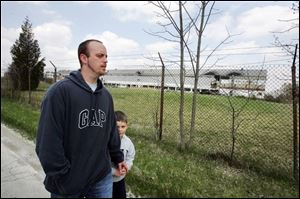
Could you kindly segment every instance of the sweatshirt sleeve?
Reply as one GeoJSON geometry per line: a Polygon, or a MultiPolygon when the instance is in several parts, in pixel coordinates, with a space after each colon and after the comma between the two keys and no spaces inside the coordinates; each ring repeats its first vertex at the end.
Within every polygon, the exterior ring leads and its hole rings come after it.
{"type": "Polygon", "coordinates": [[[46,175],[55,178],[65,174],[69,171],[70,165],[70,161],[66,158],[63,144],[64,130],[65,106],[62,94],[58,87],[53,86],[49,90],[46,95],[42,103],[41,108],[41,112],[37,135],[36,146],[36,152],[44,171],[46,175]]]}
{"type": "Polygon", "coordinates": [[[123,153],[120,148],[121,140],[120,142],[120,137],[118,133],[116,125],[116,121],[114,111],[113,102],[111,98],[111,104],[112,104],[110,108],[110,122],[111,128],[110,137],[108,145],[109,152],[111,157],[111,161],[116,165],[121,162],[124,161],[124,157],[123,153]]]}
{"type": "Polygon", "coordinates": [[[128,141],[129,146],[128,151],[125,158],[125,161],[128,167],[128,170],[130,170],[133,164],[133,162],[135,155],[135,148],[131,140],[129,138],[129,143],[128,141]]]}

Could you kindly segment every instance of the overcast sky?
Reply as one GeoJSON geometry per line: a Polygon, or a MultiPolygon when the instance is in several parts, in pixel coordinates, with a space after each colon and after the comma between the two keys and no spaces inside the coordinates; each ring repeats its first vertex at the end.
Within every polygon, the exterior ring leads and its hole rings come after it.
{"type": "MultiPolygon", "coordinates": [[[[160,64],[156,61],[151,61],[150,56],[157,60],[157,51],[167,60],[177,60],[179,44],[170,42],[146,33],[145,31],[159,31],[163,29],[156,22],[164,22],[162,18],[157,18],[156,14],[158,10],[146,2],[91,2],[87,1],[67,2],[26,1],[22,2],[18,1],[13,2],[1,1],[1,74],[6,71],[7,66],[11,63],[10,49],[18,37],[26,16],[28,16],[33,26],[34,37],[38,40],[41,49],[42,57],[46,57],[46,66],[45,71],[53,71],[53,67],[49,61],[53,62],[60,70],[75,70],[80,67],[77,57],[77,48],[80,42],[86,39],[95,38],[103,41],[108,50],[108,69],[120,68],[144,68],[160,64]]],[[[234,1],[215,2],[214,14],[211,18],[204,33],[202,49],[204,58],[227,36],[226,28],[232,35],[239,34],[229,39],[230,43],[223,45],[207,63],[207,65],[214,63],[218,58],[217,66],[254,65],[260,65],[264,60],[266,64],[290,64],[292,60],[280,48],[274,47],[274,32],[284,31],[291,27],[291,23],[283,20],[299,18],[299,13],[293,14],[291,9],[293,1],[244,2],[234,1]]],[[[287,43],[298,37],[299,27],[283,34],[276,34],[283,41],[287,43]]],[[[186,5],[192,14],[197,8],[192,5],[186,5]]],[[[196,36],[191,33],[191,42],[196,43],[196,36]]],[[[169,63],[168,68],[175,66],[169,63]]],[[[173,3],[172,8],[177,5],[173,3]]]]}

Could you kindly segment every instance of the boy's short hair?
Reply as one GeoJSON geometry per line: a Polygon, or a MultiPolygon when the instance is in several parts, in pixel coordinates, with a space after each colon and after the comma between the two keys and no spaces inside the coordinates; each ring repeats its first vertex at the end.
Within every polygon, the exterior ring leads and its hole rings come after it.
{"type": "Polygon", "coordinates": [[[115,111],[116,122],[117,121],[119,121],[127,123],[127,117],[125,113],[121,111],[115,111]]]}

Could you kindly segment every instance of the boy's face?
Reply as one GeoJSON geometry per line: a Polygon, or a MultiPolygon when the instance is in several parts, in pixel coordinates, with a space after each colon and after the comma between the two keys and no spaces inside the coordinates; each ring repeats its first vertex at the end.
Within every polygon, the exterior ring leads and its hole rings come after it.
{"type": "Polygon", "coordinates": [[[125,122],[121,121],[117,121],[117,126],[120,137],[122,138],[126,132],[127,128],[128,128],[128,124],[125,122]]]}

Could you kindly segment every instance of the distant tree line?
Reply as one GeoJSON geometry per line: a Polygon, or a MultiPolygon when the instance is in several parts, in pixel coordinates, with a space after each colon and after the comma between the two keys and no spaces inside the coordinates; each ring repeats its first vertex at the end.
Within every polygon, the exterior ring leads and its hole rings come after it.
{"type": "MultiPolygon", "coordinates": [[[[273,94],[266,94],[264,98],[267,101],[269,101],[281,103],[292,103],[292,84],[290,83],[286,83],[282,85],[280,89],[276,90],[273,94]]],[[[297,90],[296,99],[297,103],[299,103],[299,85],[296,85],[296,92],[297,90]]]]}

